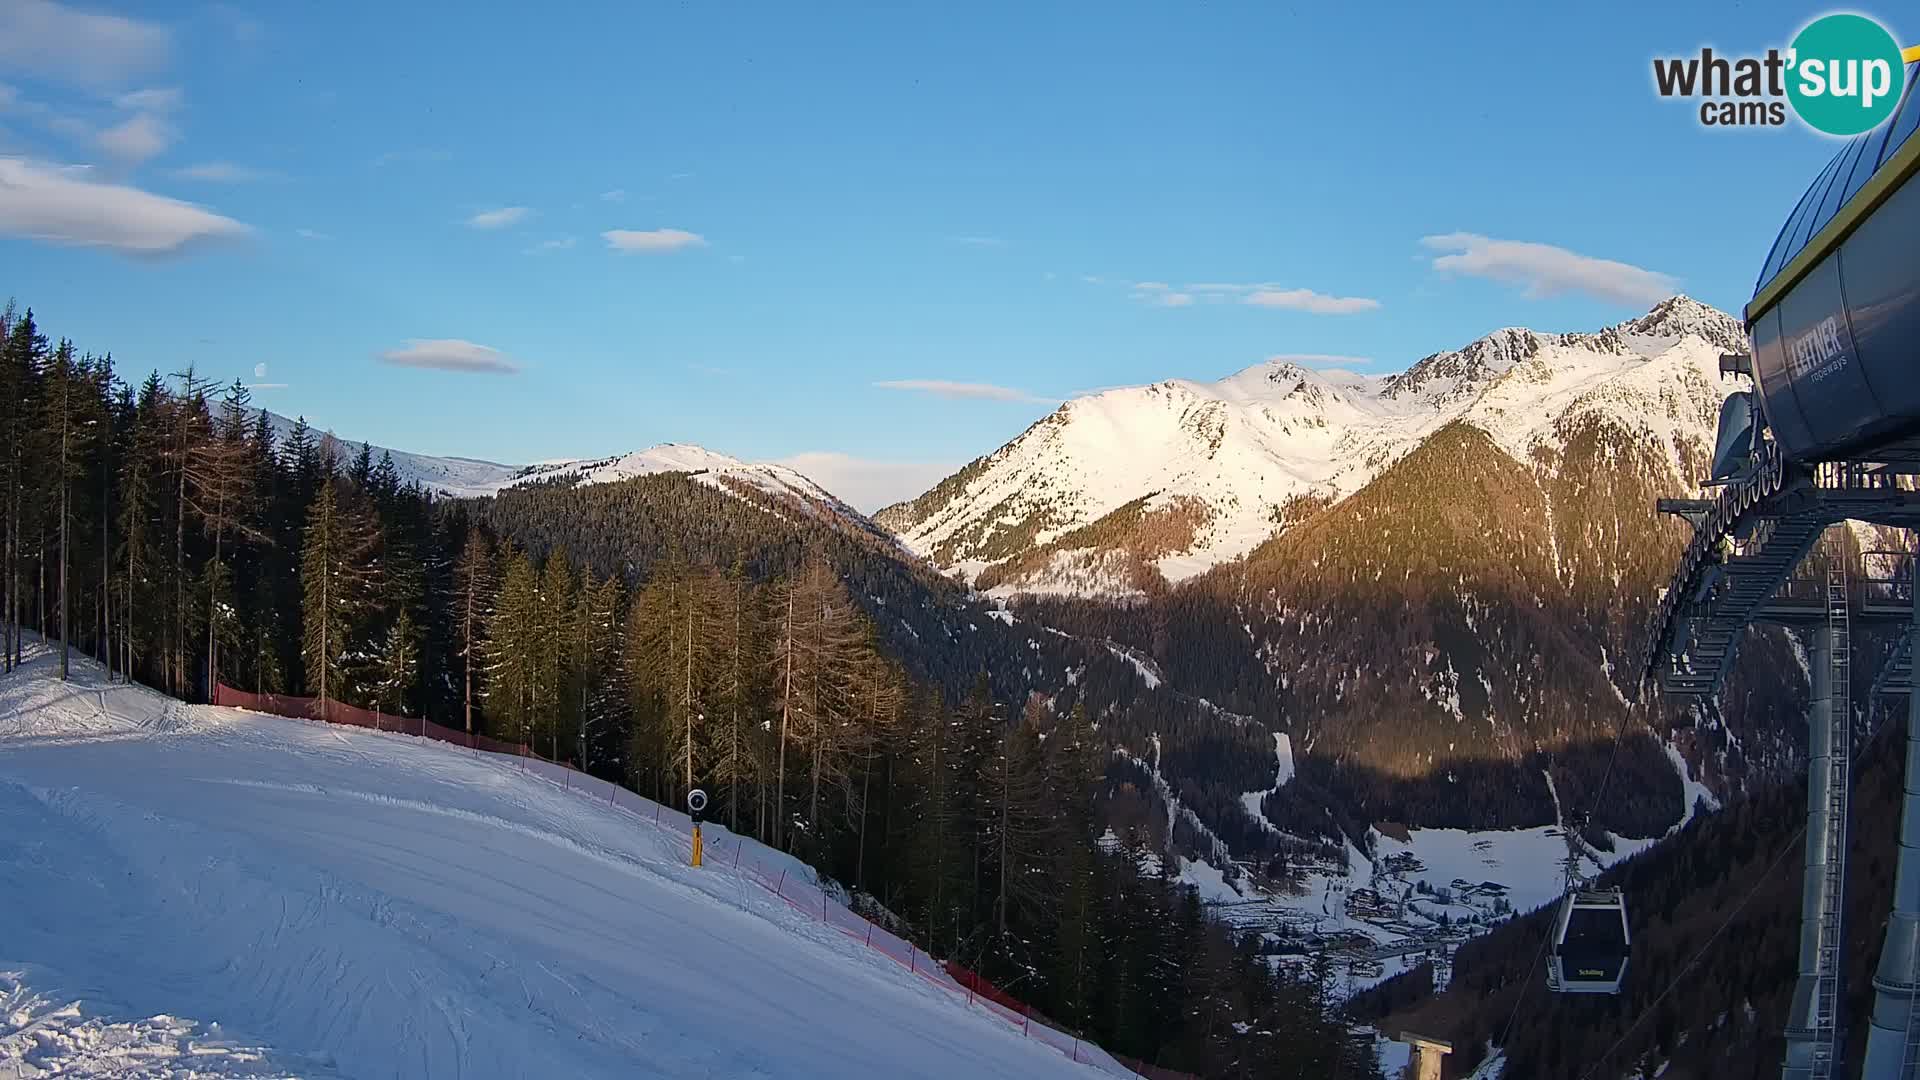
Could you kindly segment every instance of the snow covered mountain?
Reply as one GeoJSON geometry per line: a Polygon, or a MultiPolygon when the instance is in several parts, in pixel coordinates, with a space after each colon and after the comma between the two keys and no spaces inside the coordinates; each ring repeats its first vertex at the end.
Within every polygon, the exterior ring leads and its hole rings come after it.
{"type": "Polygon", "coordinates": [[[1612,417],[1665,450],[1678,475],[1691,448],[1710,444],[1723,387],[1716,366],[1720,353],[1746,347],[1744,333],[1731,315],[1677,295],[1638,318],[1594,333],[1548,334],[1517,328],[1500,329],[1461,348],[1432,354],[1392,377],[1313,369],[1283,360],[1257,365],[1215,382],[1173,380],[1074,399],[989,456],[976,460],[917,499],[882,510],[875,519],[941,568],[964,574],[995,594],[1139,595],[1243,555],[1304,517],[1361,489],[1397,460],[1455,420],[1480,428],[1517,461],[1531,465],[1553,454],[1569,420],[1586,413],[1612,417]]]}
{"type": "MultiPolygon", "coordinates": [[[[369,445],[374,459],[390,453],[403,484],[412,483],[454,497],[490,496],[506,489],[540,483],[593,484],[617,482],[639,476],[672,473],[692,474],[703,483],[727,491],[751,490],[808,504],[822,504],[858,518],[858,513],[796,470],[775,464],[754,464],[692,444],[662,443],[646,449],[604,458],[558,459],[518,466],[471,458],[426,455],[336,437],[342,459],[358,455],[361,445],[369,445]]],[[[277,441],[283,442],[297,422],[267,411],[277,441]]]]}

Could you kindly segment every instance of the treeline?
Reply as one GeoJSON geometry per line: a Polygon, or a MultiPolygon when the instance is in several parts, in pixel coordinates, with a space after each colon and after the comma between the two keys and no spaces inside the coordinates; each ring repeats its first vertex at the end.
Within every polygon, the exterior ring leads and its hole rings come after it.
{"type": "Polygon", "coordinates": [[[312,695],[522,742],[670,804],[704,786],[721,823],[800,855],[849,888],[860,906],[1106,1047],[1164,1066],[1221,1076],[1373,1076],[1373,1069],[1311,977],[1276,969],[1204,915],[1193,891],[1141,868],[1141,852],[1103,851],[1095,842],[1097,805],[1112,788],[1110,739],[1081,708],[1003,689],[1032,677],[1001,657],[1018,638],[940,631],[926,614],[950,602],[862,554],[877,541],[824,527],[803,530],[765,506],[671,475],[577,490],[553,488],[477,502],[437,498],[401,477],[391,459],[296,423],[282,433],[239,383],[217,387],[191,369],[126,384],[109,357],[85,355],[9,307],[0,322],[0,476],[4,476],[0,586],[6,667],[20,663],[30,630],[56,643],[64,676],[78,651],[98,659],[112,679],[138,680],[195,701],[215,687],[312,695]],[[532,527],[585,515],[601,523],[574,536],[532,527]],[[659,545],[643,553],[613,539],[618,520],[659,545]],[[969,689],[952,694],[957,668],[972,664],[969,689]],[[627,506],[620,519],[567,507],[627,506]],[[906,655],[897,643],[931,637],[906,655]]]}

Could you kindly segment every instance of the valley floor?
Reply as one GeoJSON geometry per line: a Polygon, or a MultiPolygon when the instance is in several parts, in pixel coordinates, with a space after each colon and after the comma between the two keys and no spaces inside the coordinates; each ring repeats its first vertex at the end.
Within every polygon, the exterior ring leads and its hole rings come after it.
{"type": "Polygon", "coordinates": [[[96,666],[80,664],[67,684],[44,653],[0,683],[0,1078],[54,1075],[197,1076],[1047,1077],[1096,1075],[803,915],[723,869],[688,869],[673,836],[621,809],[598,805],[499,759],[398,736],[179,704],[142,688],[105,684],[96,666]]]}

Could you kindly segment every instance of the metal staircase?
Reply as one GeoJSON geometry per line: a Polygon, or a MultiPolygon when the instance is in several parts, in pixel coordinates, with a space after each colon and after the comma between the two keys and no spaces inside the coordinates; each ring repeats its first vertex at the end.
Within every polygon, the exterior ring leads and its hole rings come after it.
{"type": "Polygon", "coordinates": [[[1820,916],[1818,954],[1818,981],[1812,1027],[1813,1047],[1811,1076],[1817,1080],[1829,1080],[1836,1075],[1839,1050],[1839,1005],[1843,940],[1841,921],[1843,907],[1851,743],[1850,601],[1844,567],[1827,572],[1827,625],[1829,645],[1825,659],[1829,666],[1831,702],[1831,723],[1824,874],[1826,905],[1820,916]]]}

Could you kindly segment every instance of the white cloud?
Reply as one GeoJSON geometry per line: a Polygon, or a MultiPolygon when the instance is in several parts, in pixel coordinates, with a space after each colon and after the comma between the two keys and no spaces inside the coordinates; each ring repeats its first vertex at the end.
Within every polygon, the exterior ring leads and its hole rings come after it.
{"type": "Polygon", "coordinates": [[[63,169],[15,158],[0,158],[0,233],[65,245],[101,247],[137,255],[171,255],[199,242],[243,237],[250,231],[246,225],[189,203],[161,196],[129,186],[93,181],[85,169],[63,169]]]}
{"type": "Polygon", "coordinates": [[[174,170],[173,175],[181,179],[213,183],[245,183],[265,179],[275,175],[271,172],[224,161],[215,161],[197,164],[174,170]]]}
{"type": "Polygon", "coordinates": [[[871,513],[891,504],[910,499],[926,491],[957,469],[959,463],[899,461],[859,457],[835,451],[808,451],[785,457],[774,462],[802,473],[826,490],[865,513],[871,513]]]}
{"type": "MultiPolygon", "coordinates": [[[[1369,298],[1332,296],[1301,288],[1292,288],[1270,283],[1236,283],[1202,282],[1176,287],[1162,281],[1143,281],[1132,285],[1131,299],[1154,306],[1185,307],[1199,302],[1218,303],[1235,302],[1258,307],[1298,310],[1321,315],[1339,315],[1374,310],[1380,307],[1379,301],[1369,298]]],[[[1098,279],[1087,279],[1099,284],[1098,279]]]]}
{"type": "Polygon", "coordinates": [[[174,133],[166,122],[153,113],[140,113],[118,125],[100,131],[95,140],[100,149],[109,155],[129,164],[139,164],[165,151],[173,141],[174,133]]]}
{"type": "Polygon", "coordinates": [[[182,91],[178,88],[149,88],[121,94],[114,98],[114,104],[123,110],[149,112],[170,112],[180,107],[184,100],[182,91]]]}
{"type": "Polygon", "coordinates": [[[309,228],[300,228],[295,230],[296,235],[304,239],[315,240],[324,240],[331,239],[331,235],[309,228]]]}
{"type": "Polygon", "coordinates": [[[1339,315],[1375,310],[1381,306],[1378,300],[1359,297],[1339,297],[1323,294],[1305,288],[1289,289],[1259,288],[1249,293],[1243,302],[1253,306],[1304,311],[1312,314],[1339,315]]]}
{"type": "Polygon", "coordinates": [[[386,351],[378,357],[390,365],[479,374],[517,374],[522,368],[510,357],[493,348],[458,339],[409,339],[406,347],[386,351]]]}
{"type": "Polygon", "coordinates": [[[613,189],[601,193],[599,197],[602,201],[611,202],[621,202],[625,201],[627,194],[624,189],[613,189]]]}
{"type": "Polygon", "coordinates": [[[609,248],[624,253],[663,253],[707,245],[705,239],[698,234],[674,228],[663,228],[654,230],[630,230],[620,229],[605,231],[601,235],[607,242],[609,248]]]}
{"type": "Polygon", "coordinates": [[[256,364],[254,368],[254,375],[256,379],[266,379],[268,372],[268,365],[263,362],[256,364]]]}
{"type": "Polygon", "coordinates": [[[975,400],[1036,402],[1048,400],[1018,389],[991,384],[945,380],[907,379],[878,381],[872,384],[877,388],[926,394],[951,400],[975,400]]]}
{"type": "Polygon", "coordinates": [[[246,384],[247,389],[252,391],[271,390],[279,390],[288,388],[290,384],[277,382],[255,382],[246,384]]]}
{"type": "Polygon", "coordinates": [[[1549,244],[1494,239],[1471,233],[1460,232],[1424,237],[1421,243],[1432,250],[1447,252],[1432,259],[1434,270],[1467,274],[1523,287],[1523,295],[1532,298],[1545,298],[1573,292],[1624,305],[1640,305],[1655,302],[1677,292],[1678,282],[1675,277],[1621,262],[1591,257],[1549,244]]]}
{"type": "Polygon", "coordinates": [[[47,0],[0,0],[0,68],[35,74],[56,81],[95,87],[111,86],[164,65],[170,50],[170,36],[165,27],[119,16],[81,12],[47,0]]]}
{"type": "Polygon", "coordinates": [[[209,6],[207,13],[222,24],[230,34],[235,42],[244,45],[254,44],[264,35],[265,27],[260,21],[248,15],[240,9],[225,3],[216,3],[209,6]]]}
{"type": "Polygon", "coordinates": [[[530,212],[528,208],[519,206],[510,206],[476,213],[464,222],[470,227],[480,229],[495,229],[511,226],[523,220],[530,212]]]}
{"type": "Polygon", "coordinates": [[[529,254],[571,249],[576,245],[576,238],[569,236],[546,240],[528,249],[529,254]]]}
{"type": "Polygon", "coordinates": [[[1195,298],[1191,293],[1173,290],[1168,283],[1156,281],[1137,282],[1133,287],[1132,299],[1154,306],[1171,307],[1181,307],[1190,306],[1195,302],[1195,298]]]}
{"type": "Polygon", "coordinates": [[[435,148],[414,148],[384,152],[372,161],[373,167],[379,168],[394,164],[443,162],[451,159],[451,153],[443,149],[435,148]]]}
{"type": "Polygon", "coordinates": [[[1266,359],[1271,363],[1291,363],[1307,367],[1324,370],[1355,370],[1370,367],[1375,363],[1374,358],[1334,354],[1288,353],[1272,355],[1266,359]]]}

